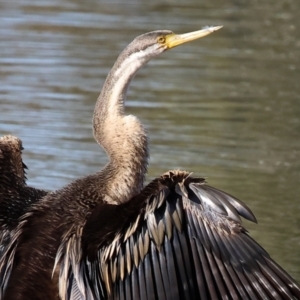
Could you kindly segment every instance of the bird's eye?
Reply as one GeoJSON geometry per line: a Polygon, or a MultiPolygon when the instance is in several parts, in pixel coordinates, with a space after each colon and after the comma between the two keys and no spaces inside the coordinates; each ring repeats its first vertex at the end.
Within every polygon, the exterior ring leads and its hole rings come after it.
{"type": "Polygon", "coordinates": [[[163,36],[159,37],[158,36],[157,42],[161,44],[164,44],[166,40],[165,37],[161,37],[163,36]]]}

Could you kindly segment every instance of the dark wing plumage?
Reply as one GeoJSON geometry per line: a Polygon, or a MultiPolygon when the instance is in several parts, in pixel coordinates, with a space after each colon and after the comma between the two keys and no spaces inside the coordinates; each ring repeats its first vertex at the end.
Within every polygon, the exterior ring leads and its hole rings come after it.
{"type": "Polygon", "coordinates": [[[240,216],[256,223],[255,217],[245,204],[224,192],[208,186],[203,179],[191,178],[187,172],[172,171],[151,182],[140,194],[126,203],[119,205],[100,204],[87,220],[82,232],[80,240],[81,245],[69,243],[67,249],[61,249],[59,260],[63,261],[60,271],[60,292],[62,299],[72,299],[72,295],[76,294],[83,299],[240,299],[300,299],[300,289],[296,282],[280,267],[270,257],[247,233],[241,224],[240,216]]]}
{"type": "Polygon", "coordinates": [[[47,194],[47,192],[30,187],[26,185],[26,174],[25,169],[28,169],[22,160],[22,151],[23,149],[21,140],[16,137],[9,135],[0,138],[0,259],[11,238],[12,233],[18,224],[18,220],[27,210],[31,205],[47,194]]]}

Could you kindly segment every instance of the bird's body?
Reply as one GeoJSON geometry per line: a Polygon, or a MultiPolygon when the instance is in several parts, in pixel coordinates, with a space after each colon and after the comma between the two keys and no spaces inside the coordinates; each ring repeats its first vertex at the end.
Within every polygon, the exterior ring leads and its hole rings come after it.
{"type": "Polygon", "coordinates": [[[22,159],[22,149],[23,149],[21,140],[16,137],[9,135],[0,138],[0,257],[8,244],[14,231],[18,224],[18,220],[27,210],[31,205],[39,200],[48,193],[47,192],[27,186],[26,181],[26,174],[25,169],[27,168],[22,159]]]}
{"type": "Polygon", "coordinates": [[[147,136],[142,125],[136,117],[124,115],[124,103],[129,84],[136,72],[152,58],[168,49],[183,43],[207,35],[220,27],[215,27],[184,35],[176,35],[169,31],[156,31],[137,37],[120,55],[107,78],[95,107],[93,122],[95,139],[106,151],[111,160],[102,171],[77,180],[60,190],[49,194],[40,202],[33,206],[23,219],[4,257],[0,262],[0,270],[3,275],[0,285],[4,299],[22,300],[27,299],[171,299],[300,299],[300,288],[292,278],[276,264],[262,248],[250,238],[241,224],[240,216],[256,222],[255,217],[245,204],[226,193],[208,186],[202,178],[194,178],[186,171],[169,171],[143,188],[144,179],[147,170],[148,154],[147,136]]]}

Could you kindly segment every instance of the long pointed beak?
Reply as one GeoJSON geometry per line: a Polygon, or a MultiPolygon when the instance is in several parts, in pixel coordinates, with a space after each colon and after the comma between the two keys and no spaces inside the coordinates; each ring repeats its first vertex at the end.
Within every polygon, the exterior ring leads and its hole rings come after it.
{"type": "Polygon", "coordinates": [[[166,42],[165,42],[168,48],[169,49],[173,48],[184,43],[185,43],[201,38],[210,34],[222,28],[224,26],[213,26],[209,27],[206,27],[200,30],[188,33],[182,34],[171,34],[166,36],[166,42]]]}

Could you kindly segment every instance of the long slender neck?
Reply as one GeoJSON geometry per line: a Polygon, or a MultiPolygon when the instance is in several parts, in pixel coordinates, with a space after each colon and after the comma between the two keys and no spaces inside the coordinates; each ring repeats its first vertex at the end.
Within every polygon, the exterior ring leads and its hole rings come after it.
{"type": "Polygon", "coordinates": [[[105,179],[105,191],[108,201],[116,202],[120,203],[128,200],[142,189],[145,176],[147,171],[148,155],[148,146],[146,133],[142,125],[138,119],[131,115],[125,116],[124,111],[124,104],[126,97],[127,90],[131,80],[139,69],[149,60],[139,52],[129,55],[124,51],[117,60],[106,80],[95,107],[93,120],[94,136],[99,145],[104,148],[110,159],[108,164],[101,173],[105,179]]]}

